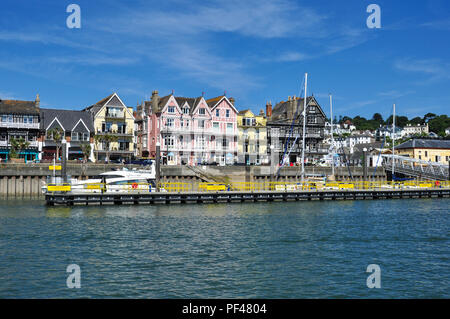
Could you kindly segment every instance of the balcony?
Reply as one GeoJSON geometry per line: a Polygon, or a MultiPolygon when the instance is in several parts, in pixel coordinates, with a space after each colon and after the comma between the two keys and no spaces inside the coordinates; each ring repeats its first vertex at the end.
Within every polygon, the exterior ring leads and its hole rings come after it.
{"type": "MultiPolygon", "coordinates": [[[[12,145],[7,141],[0,141],[0,147],[9,147],[12,145]]],[[[29,146],[27,147],[38,147],[38,142],[36,141],[29,141],[29,146]]]]}
{"type": "Polygon", "coordinates": [[[40,125],[39,123],[27,123],[9,122],[0,122],[0,127],[12,128],[25,129],[39,129],[40,125]]]}
{"type": "Polygon", "coordinates": [[[105,131],[97,130],[96,134],[99,135],[112,135],[124,137],[125,136],[131,137],[129,136],[134,136],[134,133],[132,129],[127,129],[129,130],[124,130],[120,131],[116,130],[111,130],[105,131]]]}

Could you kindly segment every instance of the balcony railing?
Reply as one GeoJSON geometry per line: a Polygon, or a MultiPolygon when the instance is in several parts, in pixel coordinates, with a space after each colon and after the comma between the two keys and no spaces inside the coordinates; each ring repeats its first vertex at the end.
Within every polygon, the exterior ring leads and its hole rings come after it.
{"type": "Polygon", "coordinates": [[[124,112],[112,113],[106,112],[105,117],[106,118],[118,119],[122,119],[125,118],[125,114],[124,112]]]}
{"type": "Polygon", "coordinates": [[[133,136],[133,130],[131,129],[129,129],[124,131],[116,130],[109,130],[107,131],[97,130],[97,133],[95,134],[101,135],[105,135],[112,134],[120,136],[133,136]]]}
{"type": "Polygon", "coordinates": [[[40,125],[39,123],[28,123],[10,122],[0,122],[0,127],[12,128],[29,129],[39,129],[40,125]]]}
{"type": "MultiPolygon", "coordinates": [[[[12,145],[7,141],[0,141],[0,147],[9,147],[12,145]]],[[[29,141],[29,146],[27,147],[38,147],[38,142],[36,141],[29,141]]]]}

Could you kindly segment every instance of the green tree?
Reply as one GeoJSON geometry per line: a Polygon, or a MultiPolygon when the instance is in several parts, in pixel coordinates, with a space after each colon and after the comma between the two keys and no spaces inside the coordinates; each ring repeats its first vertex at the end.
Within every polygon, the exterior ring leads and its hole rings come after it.
{"type": "Polygon", "coordinates": [[[11,159],[12,158],[19,158],[19,154],[24,150],[29,147],[30,143],[26,141],[25,140],[23,137],[18,138],[20,139],[12,138],[10,140],[11,147],[9,155],[11,159]]]}
{"type": "MultiPolygon", "coordinates": [[[[106,134],[104,135],[96,135],[94,138],[94,140],[97,146],[101,143],[105,143],[105,148],[106,156],[105,160],[108,161],[109,161],[109,156],[111,149],[111,148],[110,144],[113,143],[117,142],[118,138],[116,135],[112,135],[106,134]]],[[[98,160],[98,150],[97,152],[97,162],[98,160]]]]}
{"type": "Polygon", "coordinates": [[[91,148],[92,149],[90,144],[88,143],[85,143],[81,144],[81,149],[83,153],[85,163],[86,162],[87,162],[88,157],[89,158],[91,152],[91,148]]]}
{"type": "Polygon", "coordinates": [[[445,129],[449,127],[450,127],[450,118],[446,115],[439,115],[441,116],[436,116],[428,121],[429,129],[430,131],[435,133],[439,135],[445,135],[445,129]]]}
{"type": "Polygon", "coordinates": [[[418,125],[423,123],[423,119],[420,117],[416,117],[412,119],[409,122],[409,124],[414,125],[418,125]]]}
{"type": "Polygon", "coordinates": [[[56,150],[56,158],[59,158],[60,150],[60,149],[62,145],[62,140],[64,136],[64,133],[62,129],[58,128],[53,128],[47,132],[47,136],[52,140],[55,142],[56,150]]]}

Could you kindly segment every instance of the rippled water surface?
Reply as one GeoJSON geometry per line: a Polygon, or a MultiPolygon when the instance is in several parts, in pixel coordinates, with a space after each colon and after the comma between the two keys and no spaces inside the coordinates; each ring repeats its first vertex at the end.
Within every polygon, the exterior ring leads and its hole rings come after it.
{"type": "Polygon", "coordinates": [[[53,298],[57,297],[132,298],[449,298],[450,269],[449,264],[449,210],[450,200],[446,199],[410,200],[223,204],[210,205],[47,207],[41,201],[0,201],[0,298],[53,298]],[[366,284],[368,264],[378,264],[381,268],[381,289],[368,289],[366,284]],[[68,289],[66,285],[68,264],[78,264],[81,269],[81,289],[68,289]]]}

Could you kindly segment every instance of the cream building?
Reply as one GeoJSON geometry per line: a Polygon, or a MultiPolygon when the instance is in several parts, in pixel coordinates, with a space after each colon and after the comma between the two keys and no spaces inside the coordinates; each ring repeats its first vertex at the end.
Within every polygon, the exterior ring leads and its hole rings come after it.
{"type": "Polygon", "coordinates": [[[435,162],[443,164],[447,164],[450,160],[450,140],[436,140],[412,139],[400,145],[395,147],[396,155],[406,156],[412,158],[427,161],[435,162]]]}
{"type": "Polygon", "coordinates": [[[254,165],[269,164],[269,158],[267,148],[267,129],[266,127],[267,119],[263,111],[261,110],[259,115],[255,115],[252,111],[249,110],[239,111],[237,119],[238,133],[238,163],[248,165],[254,165]]]}
{"type": "Polygon", "coordinates": [[[127,107],[116,93],[114,93],[94,104],[84,109],[92,114],[93,118],[95,133],[94,153],[96,158],[100,161],[105,161],[109,156],[109,160],[123,160],[130,159],[134,154],[135,147],[134,126],[135,119],[133,115],[133,108],[127,107]]]}

